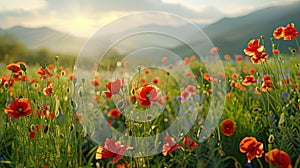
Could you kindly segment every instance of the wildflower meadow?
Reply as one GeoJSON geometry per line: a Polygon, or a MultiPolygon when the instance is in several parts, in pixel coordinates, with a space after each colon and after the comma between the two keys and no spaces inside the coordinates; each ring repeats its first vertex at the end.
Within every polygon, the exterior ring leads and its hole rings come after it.
{"type": "Polygon", "coordinates": [[[93,73],[93,80],[75,74],[76,67],[64,67],[59,56],[54,57],[51,65],[41,62],[37,65],[31,65],[19,60],[0,66],[0,167],[83,167],[115,167],[119,168],[138,167],[173,167],[258,168],[300,168],[300,68],[299,23],[284,25],[279,25],[269,32],[274,34],[271,39],[265,39],[263,35],[248,40],[244,48],[235,48],[243,53],[235,55],[221,55],[221,60],[215,60],[219,50],[217,46],[211,48],[209,60],[201,60],[195,55],[183,56],[181,61],[170,64],[168,54],[158,59],[167,69],[157,69],[135,65],[132,60],[116,62],[117,75],[96,66],[88,70],[93,73]],[[217,117],[219,113],[220,117],[213,129],[206,128],[208,116],[217,117]],[[280,45],[287,41],[295,41],[288,49],[290,53],[281,53],[280,45]],[[216,112],[217,101],[224,94],[223,109],[216,112]],[[225,74],[219,74],[217,69],[223,65],[225,74]],[[136,73],[131,75],[127,67],[133,68],[136,73]],[[272,46],[264,45],[267,40],[271,41],[272,46]],[[206,66],[213,67],[213,71],[207,71],[206,66]],[[143,137],[143,140],[129,137],[143,137]],[[217,87],[224,87],[224,92],[217,87]],[[191,70],[185,72],[186,67],[191,70]]]}

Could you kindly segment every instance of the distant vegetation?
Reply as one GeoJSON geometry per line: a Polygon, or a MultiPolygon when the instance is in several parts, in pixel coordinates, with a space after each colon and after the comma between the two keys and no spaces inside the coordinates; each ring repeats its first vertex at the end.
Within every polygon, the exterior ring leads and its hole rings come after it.
{"type": "MultiPolygon", "coordinates": [[[[60,63],[66,67],[70,67],[75,64],[76,56],[78,55],[65,54],[53,52],[46,48],[33,49],[29,49],[22,43],[18,40],[18,38],[13,35],[7,34],[2,34],[4,35],[0,35],[0,62],[7,64],[10,62],[16,62],[21,61],[25,62],[30,65],[38,65],[42,63],[49,64],[53,63],[55,56],[59,56],[60,60],[60,63]]],[[[101,62],[101,68],[106,69],[114,68],[116,65],[111,60],[111,59],[116,60],[121,60],[121,56],[117,51],[113,50],[110,51],[110,52],[106,54],[104,58],[101,62]]],[[[89,59],[85,60],[89,62],[89,59]]]]}

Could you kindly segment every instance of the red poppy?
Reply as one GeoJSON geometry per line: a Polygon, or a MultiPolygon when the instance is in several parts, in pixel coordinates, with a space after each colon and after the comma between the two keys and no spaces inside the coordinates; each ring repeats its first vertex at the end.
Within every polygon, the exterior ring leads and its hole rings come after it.
{"type": "Polygon", "coordinates": [[[263,45],[259,45],[260,40],[258,39],[255,39],[251,40],[248,44],[248,48],[244,49],[245,54],[251,56],[257,55],[255,54],[258,52],[263,52],[264,48],[264,46],[263,45]]]}
{"type": "Polygon", "coordinates": [[[52,83],[48,82],[48,86],[47,87],[43,89],[43,94],[47,96],[51,96],[53,93],[52,83]]]}
{"type": "Polygon", "coordinates": [[[91,84],[96,87],[98,87],[100,85],[100,81],[99,81],[96,79],[95,79],[91,81],[91,84]]]}
{"type": "Polygon", "coordinates": [[[120,90],[122,85],[124,84],[124,79],[116,79],[115,81],[111,82],[109,82],[106,86],[106,87],[108,90],[109,91],[105,91],[103,92],[107,95],[106,96],[108,99],[111,98],[112,95],[119,93],[120,90]]]}
{"type": "Polygon", "coordinates": [[[221,133],[222,131],[223,135],[228,136],[230,136],[234,134],[234,127],[235,125],[233,121],[228,119],[227,119],[223,121],[222,124],[221,133]]]}
{"type": "Polygon", "coordinates": [[[257,141],[256,138],[252,137],[245,137],[240,143],[240,150],[242,153],[246,153],[246,157],[249,164],[255,157],[258,158],[262,157],[263,152],[263,143],[257,141]]]}
{"type": "Polygon", "coordinates": [[[52,76],[51,72],[46,68],[45,70],[43,67],[39,67],[39,68],[36,73],[41,76],[39,77],[42,79],[46,79],[47,77],[51,77],[52,76]]]}
{"type": "Polygon", "coordinates": [[[14,73],[18,73],[22,70],[21,69],[20,65],[15,63],[10,63],[12,64],[7,65],[6,69],[9,70],[10,70],[14,73]]]}
{"type": "Polygon", "coordinates": [[[188,148],[189,146],[190,150],[191,150],[198,147],[199,145],[193,140],[195,139],[190,138],[192,137],[184,136],[183,142],[184,146],[188,148]]]}
{"type": "Polygon", "coordinates": [[[249,70],[249,74],[254,74],[256,70],[255,68],[250,68],[249,70]]]}
{"type": "Polygon", "coordinates": [[[253,75],[247,75],[249,76],[245,76],[244,81],[242,83],[243,85],[248,86],[254,83],[256,83],[256,81],[253,75]]]}
{"type": "Polygon", "coordinates": [[[231,75],[231,78],[235,79],[238,78],[239,75],[236,73],[235,73],[231,75]]]}
{"type": "Polygon", "coordinates": [[[18,118],[22,116],[26,116],[30,114],[31,114],[31,108],[29,99],[25,98],[20,98],[15,100],[10,104],[6,107],[5,112],[9,117],[14,118],[18,118]]]}
{"type": "Polygon", "coordinates": [[[273,33],[273,35],[275,39],[279,39],[283,37],[284,37],[284,32],[283,34],[284,27],[280,26],[281,27],[276,28],[273,33]]]}
{"type": "Polygon", "coordinates": [[[239,62],[243,60],[243,56],[242,55],[238,55],[235,57],[235,61],[238,62],[239,62]]]}
{"type": "Polygon", "coordinates": [[[269,58],[268,57],[268,54],[265,52],[257,52],[256,54],[251,57],[251,59],[252,63],[259,64],[260,64],[265,61],[265,59],[269,58]]]}
{"type": "Polygon", "coordinates": [[[281,51],[277,49],[273,49],[272,52],[274,55],[278,55],[280,52],[281,51]]]}
{"type": "Polygon", "coordinates": [[[151,72],[149,71],[151,70],[148,69],[144,70],[145,75],[146,74],[149,74],[151,72]]]}
{"type": "Polygon", "coordinates": [[[73,79],[76,79],[75,75],[70,75],[68,79],[70,80],[68,81],[73,81],[73,79]]]}
{"type": "Polygon", "coordinates": [[[121,145],[120,142],[115,142],[114,139],[109,140],[108,138],[107,140],[106,138],[104,147],[100,146],[98,148],[96,152],[95,160],[96,158],[96,160],[108,158],[113,158],[113,163],[116,163],[123,158],[124,154],[126,150],[131,149],[131,147],[126,145],[121,145]]]}
{"type": "Polygon", "coordinates": [[[50,70],[54,69],[55,66],[53,64],[49,64],[48,67],[50,70]]]}
{"type": "Polygon", "coordinates": [[[167,136],[163,139],[168,143],[163,145],[162,153],[165,157],[166,156],[175,150],[182,147],[182,146],[175,141],[172,137],[168,136],[167,136]]]}
{"type": "Polygon", "coordinates": [[[299,33],[295,27],[294,29],[294,24],[292,23],[290,24],[289,24],[284,28],[283,32],[284,36],[284,40],[291,40],[295,38],[299,35],[299,33]]]}
{"type": "Polygon", "coordinates": [[[31,126],[30,131],[29,137],[32,139],[36,138],[35,137],[35,133],[39,131],[39,126],[37,123],[35,126],[31,126]]]}
{"type": "Polygon", "coordinates": [[[135,93],[135,97],[137,101],[138,101],[141,106],[150,106],[152,102],[153,103],[157,103],[162,104],[164,103],[164,101],[163,97],[160,91],[156,86],[151,85],[147,85],[138,89],[135,93]]]}
{"type": "Polygon", "coordinates": [[[276,148],[274,149],[273,149],[265,154],[265,159],[267,163],[271,163],[274,167],[283,168],[292,168],[291,160],[289,154],[284,151],[280,150],[276,148]]]}
{"type": "Polygon", "coordinates": [[[121,113],[118,108],[114,108],[110,110],[108,114],[109,117],[114,118],[118,118],[121,114],[121,113]]]}
{"type": "Polygon", "coordinates": [[[157,77],[153,79],[152,82],[154,84],[158,84],[159,82],[159,78],[157,77]]]}

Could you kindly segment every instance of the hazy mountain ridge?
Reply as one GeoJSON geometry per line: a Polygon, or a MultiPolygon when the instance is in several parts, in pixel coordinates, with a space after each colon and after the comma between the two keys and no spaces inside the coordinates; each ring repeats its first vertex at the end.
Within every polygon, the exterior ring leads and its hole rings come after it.
{"type": "MultiPolygon", "coordinates": [[[[265,46],[267,49],[271,49],[270,38],[272,35],[274,29],[279,26],[284,26],[289,23],[294,22],[298,30],[300,30],[300,3],[298,2],[293,4],[284,6],[276,6],[258,10],[247,15],[233,18],[224,18],[214,23],[204,27],[203,30],[215,46],[219,47],[220,56],[226,53],[231,54],[243,54],[243,50],[247,45],[248,41],[255,38],[259,38],[261,35],[265,35],[265,46]]],[[[46,27],[34,28],[29,28],[21,26],[15,26],[8,29],[0,29],[0,34],[13,34],[30,49],[47,48],[51,51],[63,53],[68,53],[77,55],[87,40],[88,39],[78,37],[46,27]]],[[[288,52],[288,47],[295,47],[295,41],[286,41],[284,42],[280,42],[280,49],[284,52],[288,52]]],[[[159,30],[161,29],[173,31],[172,26],[148,25],[151,28],[159,30]]],[[[129,32],[137,32],[141,31],[145,28],[141,26],[142,27],[137,27],[132,30],[126,30],[121,33],[125,35],[129,32]]],[[[123,48],[139,45],[143,46],[142,41],[137,41],[132,44],[124,44],[123,48]]],[[[102,38],[108,42],[110,41],[109,37],[115,36],[112,31],[110,36],[109,34],[102,38]]],[[[182,31],[183,34],[187,25],[183,25],[175,30],[176,31],[182,31]]],[[[101,48],[98,43],[94,48],[101,48]]],[[[184,47],[177,47],[181,50],[184,50],[184,47]]],[[[200,29],[204,25],[199,25],[200,29]]],[[[166,47],[168,45],[160,47],[166,47]]]]}

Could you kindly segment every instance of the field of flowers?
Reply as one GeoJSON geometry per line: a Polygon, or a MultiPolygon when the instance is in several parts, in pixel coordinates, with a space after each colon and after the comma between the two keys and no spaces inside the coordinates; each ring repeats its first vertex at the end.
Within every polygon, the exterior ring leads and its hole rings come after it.
{"type": "MultiPolygon", "coordinates": [[[[91,70],[95,75],[93,80],[88,81],[83,78],[79,79],[73,72],[72,68],[61,65],[59,56],[53,58],[53,64],[42,64],[38,67],[28,65],[24,62],[16,62],[1,66],[0,73],[0,167],[147,167],[246,167],[295,168],[300,167],[300,94],[299,88],[300,82],[300,48],[297,40],[298,32],[293,23],[283,27],[279,27],[274,30],[272,39],[264,39],[264,36],[251,39],[243,51],[246,55],[223,55],[223,61],[203,62],[195,56],[185,57],[183,61],[167,67],[172,70],[182,66],[187,66],[193,71],[182,74],[185,78],[198,81],[196,85],[191,85],[181,88],[176,79],[168,71],[159,71],[155,69],[137,67],[138,72],[130,81],[120,78],[112,78],[110,72],[99,71],[97,66],[91,70]],[[111,127],[129,136],[142,137],[155,136],[170,127],[180,112],[179,107],[187,102],[190,108],[197,104],[196,109],[197,115],[192,123],[188,123],[191,127],[186,134],[172,132],[168,132],[163,141],[152,144],[134,144],[143,145],[145,149],[153,148],[160,149],[161,153],[142,157],[131,157],[125,153],[135,150],[131,142],[127,142],[102,132],[89,132],[82,124],[87,118],[82,116],[82,112],[78,106],[87,106],[73,97],[84,97],[85,85],[94,87],[92,100],[98,104],[100,108],[94,114],[102,115],[105,120],[106,127],[111,127]],[[199,136],[205,129],[203,125],[214,93],[213,85],[222,81],[226,89],[224,108],[221,119],[211,135],[203,141],[199,142],[199,136]],[[131,121],[123,112],[123,108],[130,105],[135,109],[146,111],[153,108],[160,112],[149,114],[140,115],[148,121],[131,121]],[[279,44],[288,40],[295,40],[295,45],[289,48],[290,54],[281,54],[279,44]],[[217,66],[223,65],[225,69],[225,75],[208,73],[205,66],[217,66]],[[93,140],[97,136],[102,137],[103,141],[98,144],[93,140]],[[272,46],[264,46],[264,40],[272,40],[272,46]],[[79,90],[73,89],[79,86],[83,86],[79,90]],[[121,97],[126,101],[118,101],[121,97]],[[129,95],[126,99],[123,94],[129,95]],[[128,88],[124,83],[129,83],[128,88]]],[[[211,49],[211,60],[215,59],[219,48],[215,47],[211,49]]],[[[123,73],[122,68],[132,63],[125,61],[117,65],[123,73]]],[[[168,57],[161,57],[161,63],[167,62],[168,57]]]]}

